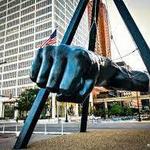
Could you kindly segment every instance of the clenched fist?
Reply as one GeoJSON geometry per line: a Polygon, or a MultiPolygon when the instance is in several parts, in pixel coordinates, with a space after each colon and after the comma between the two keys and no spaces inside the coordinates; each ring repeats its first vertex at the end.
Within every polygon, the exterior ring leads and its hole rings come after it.
{"type": "Polygon", "coordinates": [[[95,56],[87,51],[80,47],[69,46],[65,45],[60,45],[58,46],[48,46],[44,48],[39,49],[33,61],[32,66],[31,74],[30,76],[32,81],[36,82],[39,87],[43,88],[47,88],[52,92],[58,93],[57,94],[57,96],[58,100],[69,101],[80,102],[90,93],[94,86],[97,79],[99,70],[98,65],[98,57],[95,56]]]}

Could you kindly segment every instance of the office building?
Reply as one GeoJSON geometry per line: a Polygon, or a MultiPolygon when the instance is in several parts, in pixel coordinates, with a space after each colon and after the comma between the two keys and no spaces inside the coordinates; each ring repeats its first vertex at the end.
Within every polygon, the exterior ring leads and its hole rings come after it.
{"type": "MultiPolygon", "coordinates": [[[[29,77],[29,74],[32,60],[36,51],[38,47],[43,41],[49,37],[49,36],[54,30],[57,26],[57,44],[59,44],[64,34],[66,28],[70,20],[79,1],[80,0],[0,0],[0,63],[2,63],[0,66],[0,95],[9,96],[10,94],[14,97],[19,96],[22,90],[35,86],[29,77]]],[[[79,45],[85,47],[88,43],[88,14],[86,10],[78,29],[75,37],[73,41],[73,45],[79,45]]]]}

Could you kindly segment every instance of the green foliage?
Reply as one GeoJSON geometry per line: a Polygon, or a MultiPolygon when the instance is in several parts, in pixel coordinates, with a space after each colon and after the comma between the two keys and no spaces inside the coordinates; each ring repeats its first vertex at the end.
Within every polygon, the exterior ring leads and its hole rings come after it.
{"type": "Polygon", "coordinates": [[[23,112],[28,112],[30,109],[32,105],[37,93],[38,93],[39,89],[35,88],[36,89],[27,89],[21,93],[21,96],[20,94],[18,101],[17,99],[18,105],[18,109],[20,113],[23,112]]]}
{"type": "Polygon", "coordinates": [[[123,107],[119,104],[118,103],[114,103],[109,111],[109,115],[122,116],[128,116],[133,115],[133,112],[131,108],[127,106],[123,106],[123,107]]]}
{"type": "Polygon", "coordinates": [[[13,117],[14,119],[14,107],[13,106],[5,105],[4,116],[4,117],[12,119],[13,117]]]}
{"type": "Polygon", "coordinates": [[[112,115],[116,115],[117,116],[122,114],[123,113],[123,109],[122,106],[116,103],[115,102],[112,106],[112,108],[110,110],[110,114],[112,115]]]}

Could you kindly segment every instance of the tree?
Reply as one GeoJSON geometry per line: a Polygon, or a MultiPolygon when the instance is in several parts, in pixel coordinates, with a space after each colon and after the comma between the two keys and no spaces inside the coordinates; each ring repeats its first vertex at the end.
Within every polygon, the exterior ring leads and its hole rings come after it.
{"type": "Polygon", "coordinates": [[[111,116],[112,115],[117,115],[115,116],[122,115],[123,114],[123,110],[122,106],[116,103],[114,103],[111,108],[110,111],[111,116]]]}
{"type": "Polygon", "coordinates": [[[30,88],[32,89],[27,89],[23,91],[19,97],[18,101],[17,99],[18,104],[18,108],[20,116],[22,119],[27,116],[27,113],[30,109],[37,94],[39,90],[38,88],[33,88],[35,89],[30,88]]]}

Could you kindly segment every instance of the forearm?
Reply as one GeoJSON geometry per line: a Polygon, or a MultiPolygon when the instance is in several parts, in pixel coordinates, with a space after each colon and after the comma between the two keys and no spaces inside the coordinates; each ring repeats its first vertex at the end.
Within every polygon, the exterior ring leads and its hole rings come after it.
{"type": "Polygon", "coordinates": [[[118,66],[117,64],[113,62],[109,59],[104,57],[98,56],[100,55],[95,54],[99,60],[99,64],[100,66],[98,78],[96,84],[97,85],[103,86],[106,87],[113,89],[127,90],[134,91],[148,92],[149,90],[149,78],[147,74],[143,72],[139,71],[131,71],[123,67],[118,66]]]}

